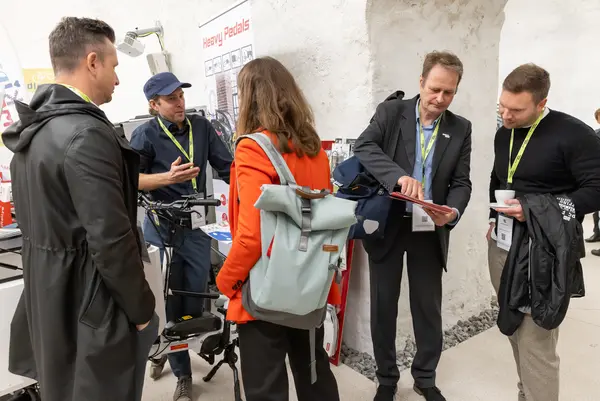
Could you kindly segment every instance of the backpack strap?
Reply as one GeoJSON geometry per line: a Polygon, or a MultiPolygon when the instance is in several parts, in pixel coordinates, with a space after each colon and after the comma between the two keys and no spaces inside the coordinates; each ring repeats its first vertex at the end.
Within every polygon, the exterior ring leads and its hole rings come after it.
{"type": "MultiPolygon", "coordinates": [[[[263,150],[271,162],[279,177],[281,185],[287,185],[295,189],[300,198],[302,206],[301,211],[302,215],[301,232],[300,240],[298,250],[304,252],[308,251],[308,239],[311,232],[311,221],[312,209],[311,198],[315,199],[326,195],[326,193],[313,194],[309,188],[302,188],[297,185],[295,180],[280,152],[276,149],[271,140],[266,134],[256,132],[239,137],[236,141],[236,145],[242,138],[249,138],[255,141],[263,150]]],[[[238,193],[239,191],[239,181],[238,183],[238,193]]]]}
{"type": "Polygon", "coordinates": [[[296,183],[294,178],[285,161],[279,151],[277,150],[268,136],[262,133],[253,133],[240,137],[240,139],[245,137],[252,139],[259,144],[268,157],[275,169],[280,179],[281,185],[289,185],[294,186],[296,183]]]}
{"type": "Polygon", "coordinates": [[[312,327],[309,331],[309,335],[310,357],[310,366],[311,384],[315,384],[317,380],[316,359],[316,329],[312,327]]]}

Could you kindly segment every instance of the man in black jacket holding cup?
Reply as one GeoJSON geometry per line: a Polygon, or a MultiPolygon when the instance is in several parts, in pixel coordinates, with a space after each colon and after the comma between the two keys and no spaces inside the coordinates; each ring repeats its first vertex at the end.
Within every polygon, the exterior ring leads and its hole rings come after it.
{"type": "MultiPolygon", "coordinates": [[[[550,85],[549,72],[533,64],[526,64],[518,67],[506,77],[500,99],[500,111],[504,125],[497,131],[494,142],[495,159],[489,187],[491,204],[490,225],[487,235],[489,246],[488,260],[492,284],[498,294],[502,274],[511,244],[514,221],[525,222],[523,209],[518,198],[528,194],[550,194],[567,196],[573,204],[577,220],[582,221],[585,215],[600,209],[600,141],[591,128],[576,118],[561,112],[549,110],[546,106],[550,85]]],[[[531,317],[531,305],[523,304],[517,309],[524,314],[522,322],[514,334],[509,337],[519,374],[519,401],[559,401],[559,358],[557,354],[558,329],[547,330],[537,325],[531,317]]]]}

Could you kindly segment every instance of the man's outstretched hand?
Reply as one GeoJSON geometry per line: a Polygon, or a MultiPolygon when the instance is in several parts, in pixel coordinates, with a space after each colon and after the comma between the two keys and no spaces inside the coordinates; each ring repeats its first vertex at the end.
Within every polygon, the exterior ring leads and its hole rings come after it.
{"type": "Polygon", "coordinates": [[[189,163],[181,164],[182,159],[179,157],[171,164],[171,169],[168,173],[168,179],[170,183],[180,183],[189,181],[198,176],[200,171],[199,167],[193,167],[193,163],[189,163]]]}

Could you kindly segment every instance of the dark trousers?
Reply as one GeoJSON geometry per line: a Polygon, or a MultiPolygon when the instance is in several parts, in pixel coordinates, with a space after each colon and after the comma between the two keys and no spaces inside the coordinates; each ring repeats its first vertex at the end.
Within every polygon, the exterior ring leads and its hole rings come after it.
{"type": "Polygon", "coordinates": [[[298,401],[339,401],[337,382],[330,368],[329,358],[323,347],[324,333],[323,327],[316,330],[316,359],[317,381],[311,385],[309,334],[307,330],[294,329],[262,321],[255,321],[238,325],[240,348],[240,358],[243,385],[246,401],[289,401],[289,385],[285,359],[288,355],[296,389],[298,401]]]}
{"type": "Polygon", "coordinates": [[[420,387],[431,387],[435,385],[436,369],[442,352],[443,340],[441,309],[443,264],[438,238],[436,232],[412,232],[411,219],[406,217],[401,220],[396,244],[382,260],[375,261],[370,257],[371,330],[378,382],[383,385],[395,386],[399,379],[399,370],[397,366],[396,342],[398,305],[403,267],[403,256],[407,253],[407,269],[409,284],[410,305],[417,349],[411,371],[416,384],[420,387]]]}
{"type": "Polygon", "coordinates": [[[135,367],[135,401],[141,401],[145,376],[149,353],[151,348],[158,336],[158,332],[159,320],[158,315],[154,314],[147,327],[136,333],[138,337],[137,342],[137,350],[136,348],[137,359],[135,367]]]}
{"type": "MultiPolygon", "coordinates": [[[[206,292],[211,265],[210,238],[199,230],[192,230],[187,228],[179,229],[173,240],[173,255],[170,274],[169,285],[172,290],[179,290],[195,292],[206,292]]],[[[176,296],[168,298],[166,316],[168,321],[174,320],[186,315],[199,316],[203,312],[205,300],[200,298],[176,296]]],[[[189,354],[186,350],[168,354],[169,363],[174,374],[178,378],[192,375],[189,354]]],[[[161,263],[163,258],[164,248],[156,229],[147,217],[144,223],[144,234],[145,240],[161,249],[161,263]]],[[[168,223],[161,221],[159,229],[164,241],[167,237],[168,223]]]]}
{"type": "Polygon", "coordinates": [[[599,212],[597,211],[593,213],[593,218],[594,226],[593,233],[597,235],[600,235],[600,229],[599,225],[600,219],[599,212]]]}

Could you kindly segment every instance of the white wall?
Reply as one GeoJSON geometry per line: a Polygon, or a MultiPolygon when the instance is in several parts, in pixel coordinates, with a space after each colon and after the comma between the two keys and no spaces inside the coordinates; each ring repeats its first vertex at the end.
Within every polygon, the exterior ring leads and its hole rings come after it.
{"type": "MultiPolygon", "coordinates": [[[[194,86],[186,91],[187,106],[201,105],[206,102],[201,83],[205,71],[199,57],[202,47],[198,25],[206,19],[234,2],[230,0],[179,0],[175,2],[166,0],[155,0],[151,1],[133,0],[121,1],[63,0],[53,3],[50,8],[47,3],[40,1],[5,1],[0,15],[0,22],[17,52],[21,68],[36,68],[51,67],[48,52],[48,34],[63,16],[74,16],[98,18],[105,20],[115,29],[118,37],[124,35],[127,31],[153,27],[155,20],[160,20],[165,31],[165,48],[172,53],[173,72],[182,80],[190,81],[194,86]],[[45,7],[42,13],[36,4],[45,7]]],[[[115,91],[112,102],[101,107],[113,122],[119,122],[147,112],[147,104],[142,89],[145,82],[151,75],[145,56],[134,58],[119,53],[120,64],[117,70],[121,83],[115,91]]],[[[155,35],[142,39],[146,47],[146,53],[161,51],[155,35]]]]}
{"type": "Polygon", "coordinates": [[[514,0],[509,2],[505,10],[506,20],[501,38],[500,53],[500,85],[509,72],[522,63],[535,62],[549,71],[552,83],[547,106],[573,115],[595,128],[599,127],[593,116],[596,109],[600,107],[600,99],[598,95],[600,88],[599,72],[600,68],[600,0],[580,0],[569,2],[569,8],[564,0],[514,0]]]}
{"type": "MultiPolygon", "coordinates": [[[[257,55],[269,54],[280,58],[296,74],[314,109],[321,137],[355,136],[357,122],[364,121],[370,113],[369,106],[368,44],[364,21],[364,0],[340,1],[323,3],[315,0],[298,2],[260,0],[251,2],[257,55]],[[355,63],[347,62],[350,56],[355,63]]],[[[231,0],[154,0],[150,1],[134,0],[122,1],[60,0],[45,12],[29,13],[33,3],[46,4],[40,1],[19,2],[12,0],[6,2],[0,15],[0,22],[17,52],[22,68],[50,67],[47,36],[62,16],[83,16],[99,18],[109,22],[119,36],[130,30],[154,26],[154,20],[160,20],[164,28],[166,49],[171,52],[173,71],[179,78],[195,85],[186,91],[187,106],[205,105],[207,99],[201,88],[205,70],[201,61],[202,43],[198,25],[237,1],[231,0]]],[[[112,102],[102,107],[113,122],[118,122],[146,112],[147,108],[141,87],[151,75],[144,55],[134,59],[119,53],[120,65],[117,70],[122,83],[115,91],[112,102]]],[[[146,53],[160,51],[156,36],[141,39],[146,45],[146,53]]]]}
{"type": "MultiPolygon", "coordinates": [[[[315,111],[318,129],[322,138],[357,137],[367,124],[377,103],[393,90],[404,89],[410,97],[416,93],[422,58],[426,52],[435,49],[448,49],[456,52],[465,62],[465,77],[452,109],[473,121],[473,146],[472,175],[474,190],[472,201],[462,221],[452,234],[449,271],[444,280],[444,323],[448,326],[477,312],[488,304],[491,292],[487,274],[484,237],[488,212],[486,191],[491,159],[491,139],[494,133],[496,95],[498,84],[498,40],[503,18],[501,11],[506,0],[483,0],[479,2],[467,2],[463,0],[407,1],[381,0],[340,0],[318,1],[252,0],[256,56],[269,54],[282,60],[292,71],[299,81],[315,111]]],[[[25,2],[11,1],[4,5],[0,20],[17,51],[22,68],[49,67],[47,35],[61,17],[67,15],[95,17],[107,20],[120,35],[131,29],[151,27],[158,18],[164,26],[166,47],[171,54],[174,73],[195,85],[187,93],[188,107],[206,103],[202,82],[204,71],[201,55],[202,47],[198,25],[234,2],[230,0],[140,0],[118,1],[64,0],[54,3],[45,13],[31,12],[32,4],[45,4],[41,0],[25,2]]],[[[113,102],[103,107],[115,123],[146,111],[146,103],[141,89],[150,74],[144,57],[133,59],[120,54],[120,85],[116,91],[113,102]]],[[[345,334],[346,342],[360,350],[370,351],[368,278],[365,255],[358,246],[352,279],[345,334]]],[[[405,282],[401,303],[398,342],[400,346],[411,329],[405,282]]],[[[159,49],[155,37],[143,38],[149,52],[159,49]]]]}

